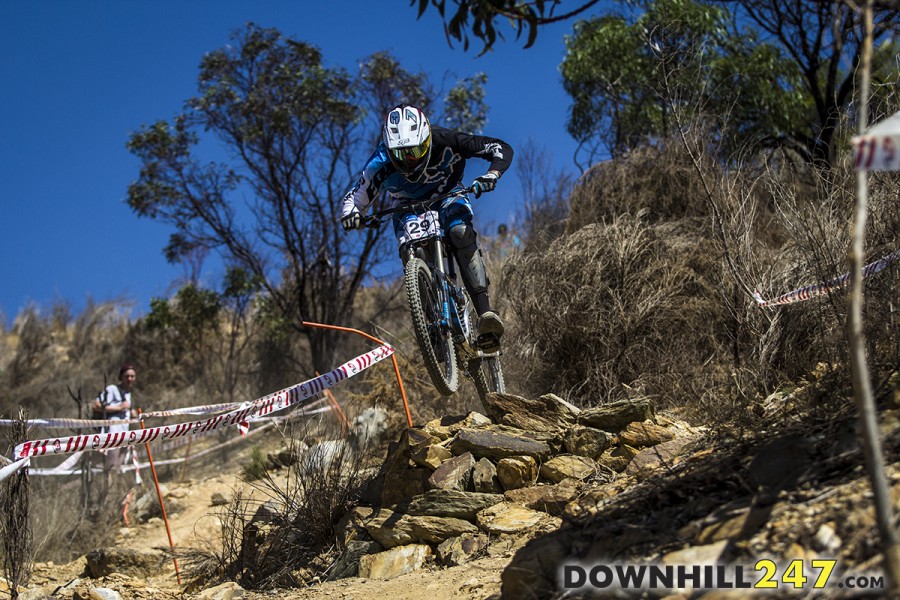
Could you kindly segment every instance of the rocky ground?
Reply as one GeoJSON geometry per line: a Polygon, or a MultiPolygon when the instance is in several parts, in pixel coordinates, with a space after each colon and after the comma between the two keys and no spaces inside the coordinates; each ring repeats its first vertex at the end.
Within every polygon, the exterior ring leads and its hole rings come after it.
{"type": "MultiPolygon", "coordinates": [[[[158,518],[120,530],[114,547],[66,565],[37,564],[30,587],[19,597],[122,598],[382,598],[405,599],[562,597],[560,564],[577,563],[587,572],[598,566],[716,565],[734,581],[736,565],[746,566],[745,580],[775,587],[771,590],[643,590],[644,597],[860,597],[883,596],[884,579],[872,498],[856,436],[853,402],[834,401],[811,411],[812,385],[769,397],[756,408],[759,417],[774,424],[763,432],[725,434],[692,427],[672,414],[660,414],[645,400],[581,411],[551,395],[532,400],[499,395],[486,406],[491,419],[476,414],[435,422],[404,433],[392,446],[369,490],[369,505],[355,509],[341,527],[339,546],[347,549],[338,568],[353,576],[300,588],[250,593],[231,582],[207,588],[196,581],[186,595],[177,583],[171,561],[155,549],[168,547],[166,530],[158,518]],[[824,562],[836,567],[824,589],[813,588],[824,562]]],[[[199,547],[219,531],[216,503],[236,490],[236,473],[222,473],[214,477],[166,486],[166,501],[178,506],[171,518],[171,532],[176,548],[199,547]]],[[[895,506],[900,496],[900,415],[888,402],[880,414],[887,460],[887,476],[895,506]]],[[[603,596],[622,595],[605,588],[603,596]]],[[[595,570],[599,582],[607,571],[595,570]]]]}

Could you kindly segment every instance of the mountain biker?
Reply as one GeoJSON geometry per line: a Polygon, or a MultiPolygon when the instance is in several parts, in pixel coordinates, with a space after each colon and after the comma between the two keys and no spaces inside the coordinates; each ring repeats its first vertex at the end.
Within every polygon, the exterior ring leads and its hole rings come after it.
{"type": "MultiPolygon", "coordinates": [[[[496,138],[469,134],[432,125],[421,109],[410,105],[398,105],[389,111],[385,119],[381,141],[363,169],[358,181],[343,198],[341,223],[346,231],[363,227],[362,215],[381,191],[385,191],[393,198],[393,206],[426,199],[464,188],[460,185],[467,159],[478,157],[490,162],[488,171],[474,180],[472,186],[475,197],[493,190],[498,180],[511,164],[513,149],[505,142],[496,138]]],[[[490,308],[488,293],[489,284],[473,223],[472,206],[467,196],[461,195],[442,201],[439,211],[440,221],[461,271],[462,279],[477,312],[479,346],[486,350],[497,348],[505,328],[500,316],[490,308]]],[[[404,245],[408,240],[398,218],[394,220],[395,233],[399,241],[401,258],[406,259],[404,245]]]]}

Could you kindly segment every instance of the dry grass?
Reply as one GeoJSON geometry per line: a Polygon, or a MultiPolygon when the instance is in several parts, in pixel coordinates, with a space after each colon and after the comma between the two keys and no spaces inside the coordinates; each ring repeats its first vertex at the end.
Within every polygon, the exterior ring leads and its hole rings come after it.
{"type": "Polygon", "coordinates": [[[709,215],[709,207],[705,200],[702,184],[698,179],[690,158],[679,145],[674,142],[661,147],[638,148],[622,159],[599,163],[585,173],[574,188],[570,201],[570,210],[566,232],[571,235],[587,224],[609,221],[621,215],[643,215],[645,220],[652,223],[694,217],[703,217],[709,215]]]}
{"type": "MultiPolygon", "coordinates": [[[[653,396],[661,406],[677,406],[700,421],[713,423],[754,421],[753,402],[787,382],[799,381],[823,362],[846,374],[846,307],[843,293],[786,307],[760,309],[752,300],[753,289],[771,296],[846,273],[849,215],[853,200],[853,173],[839,169],[826,175],[793,169],[787,161],[763,163],[758,156],[727,170],[688,148],[702,147],[703,137],[685,137],[681,145],[674,142],[634,152],[622,159],[597,165],[582,179],[572,195],[566,234],[542,253],[515,256],[503,266],[503,291],[512,312],[506,371],[528,393],[558,392],[585,406],[636,394],[653,396]]],[[[868,281],[867,330],[872,361],[879,365],[875,378],[883,380],[898,369],[898,321],[895,315],[897,265],[868,281]]],[[[874,176],[871,182],[869,236],[872,260],[896,248],[899,214],[896,179],[874,176]]]]}
{"type": "Polygon", "coordinates": [[[510,375],[535,393],[559,392],[578,400],[581,405],[596,405],[633,392],[657,397],[663,405],[685,401],[673,384],[678,377],[695,378],[697,368],[719,354],[724,341],[713,325],[697,330],[696,324],[722,322],[722,309],[710,300],[715,297],[716,263],[709,260],[710,244],[698,235],[698,225],[687,221],[656,225],[648,224],[641,213],[635,217],[623,215],[607,224],[590,224],[553,244],[544,254],[521,256],[507,264],[506,274],[508,295],[519,299],[511,339],[517,340],[515,359],[506,363],[510,375]]]}
{"type": "Polygon", "coordinates": [[[357,448],[353,441],[341,438],[334,427],[324,441],[305,446],[314,439],[303,425],[300,430],[288,433],[289,453],[297,458],[283,473],[268,470],[250,483],[256,492],[253,496],[266,498],[264,502],[250,500],[241,490],[235,493],[231,502],[220,515],[221,537],[204,548],[186,551],[183,556],[188,576],[205,587],[223,581],[235,581],[248,590],[302,585],[325,573],[335,557],[337,526],[339,521],[356,502],[363,484],[362,471],[366,457],[365,448],[357,448]]]}

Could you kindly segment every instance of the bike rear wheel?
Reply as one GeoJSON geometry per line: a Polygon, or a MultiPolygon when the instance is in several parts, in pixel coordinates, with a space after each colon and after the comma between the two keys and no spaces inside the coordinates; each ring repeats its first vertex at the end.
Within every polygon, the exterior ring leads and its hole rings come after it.
{"type": "Polygon", "coordinates": [[[442,316],[442,307],[429,266],[421,259],[413,257],[408,260],[405,269],[405,285],[415,334],[427,370],[437,390],[444,395],[451,395],[457,391],[459,382],[459,373],[455,349],[449,328],[441,326],[442,316]]]}
{"type": "Polygon", "coordinates": [[[483,404],[484,404],[487,394],[491,392],[505,393],[505,383],[499,356],[492,357],[478,358],[469,360],[468,369],[483,404]]]}

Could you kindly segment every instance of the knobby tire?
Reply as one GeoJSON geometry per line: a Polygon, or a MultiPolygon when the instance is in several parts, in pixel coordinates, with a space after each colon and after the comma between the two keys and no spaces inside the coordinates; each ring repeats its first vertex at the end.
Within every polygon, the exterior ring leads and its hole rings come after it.
{"type": "Polygon", "coordinates": [[[442,309],[430,269],[424,261],[415,257],[408,259],[405,269],[405,285],[414,331],[427,370],[437,390],[443,395],[451,395],[457,391],[459,383],[459,373],[455,349],[451,335],[440,327],[442,309]]]}
{"type": "Polygon", "coordinates": [[[505,383],[499,357],[489,357],[485,358],[476,358],[469,361],[468,369],[483,404],[488,393],[493,392],[505,393],[505,383]]]}

